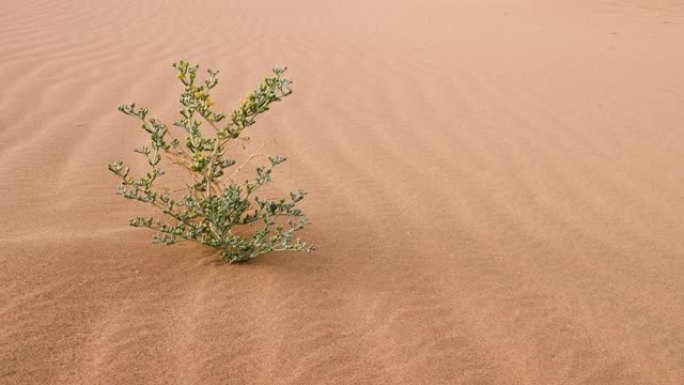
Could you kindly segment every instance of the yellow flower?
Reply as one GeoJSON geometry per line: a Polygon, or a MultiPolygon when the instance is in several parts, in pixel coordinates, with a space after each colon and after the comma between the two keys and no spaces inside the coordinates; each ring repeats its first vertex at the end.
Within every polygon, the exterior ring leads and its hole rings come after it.
{"type": "Polygon", "coordinates": [[[207,97],[206,102],[207,107],[210,107],[215,104],[214,101],[208,98],[207,97]]]}

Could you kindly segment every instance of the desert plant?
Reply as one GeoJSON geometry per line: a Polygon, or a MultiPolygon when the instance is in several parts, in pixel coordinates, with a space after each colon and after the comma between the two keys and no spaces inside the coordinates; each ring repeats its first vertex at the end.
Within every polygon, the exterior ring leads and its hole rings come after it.
{"type": "Polygon", "coordinates": [[[282,76],[287,68],[274,68],[272,76],[266,77],[229,116],[213,109],[214,101],[211,97],[211,91],[218,83],[218,71],[209,70],[205,80],[198,79],[198,66],[181,60],[173,65],[184,88],[180,96],[180,117],[174,124],[184,135],[182,140],[177,138],[169,127],[157,119],[148,117],[148,109],[131,104],[119,106],[119,110],[129,116],[136,118],[150,139],[149,145],[133,150],[145,158],[149,167],[147,173],[138,178],[132,177],[129,168],[120,160],[107,167],[122,180],[118,192],[123,198],[139,201],[153,206],[164,214],[165,221],[153,217],[137,216],[129,221],[130,225],[156,230],[153,243],[173,244],[185,240],[193,241],[218,249],[223,258],[231,262],[243,261],[271,251],[313,251],[313,246],[292,237],[294,233],[304,228],[308,221],[297,205],[307,194],[301,190],[289,194],[287,198],[269,199],[257,196],[257,191],[271,180],[272,169],[287,160],[281,156],[269,156],[267,165],[257,167],[254,177],[238,180],[240,172],[256,155],[251,155],[238,165],[236,160],[228,157],[226,152],[230,143],[241,142],[243,150],[248,139],[242,135],[244,130],[255,123],[257,116],[268,110],[271,104],[292,93],[292,82],[282,76]],[[155,186],[164,172],[161,167],[164,160],[188,173],[188,180],[180,191],[155,186]],[[205,122],[210,134],[202,133],[205,122]]]}

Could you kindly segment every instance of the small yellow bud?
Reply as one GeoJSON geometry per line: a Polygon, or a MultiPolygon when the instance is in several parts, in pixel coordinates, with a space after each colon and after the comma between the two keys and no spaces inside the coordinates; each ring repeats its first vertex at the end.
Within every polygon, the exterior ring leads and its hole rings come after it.
{"type": "Polygon", "coordinates": [[[177,76],[177,77],[179,80],[183,80],[184,78],[184,74],[180,72],[179,72],[177,76]]]}
{"type": "Polygon", "coordinates": [[[194,97],[197,99],[201,99],[204,95],[204,93],[200,91],[194,93],[194,97]]]}
{"type": "Polygon", "coordinates": [[[214,105],[215,104],[214,101],[208,98],[207,97],[206,102],[207,107],[210,107],[214,105]]]}

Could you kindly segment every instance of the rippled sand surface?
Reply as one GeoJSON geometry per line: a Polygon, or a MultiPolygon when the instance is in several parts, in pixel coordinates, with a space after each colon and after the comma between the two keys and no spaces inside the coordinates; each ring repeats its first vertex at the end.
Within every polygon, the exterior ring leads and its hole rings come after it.
{"type": "Polygon", "coordinates": [[[313,384],[577,384],[684,384],[684,8],[675,0],[523,0],[176,1],[0,1],[0,384],[313,384]],[[174,120],[179,87],[170,64],[182,58],[221,70],[222,81],[216,103],[228,110],[273,66],[287,64],[297,91],[249,130],[255,144],[265,142],[264,151],[290,157],[274,177],[279,189],[306,188],[310,194],[301,206],[314,222],[303,235],[318,246],[316,254],[275,254],[241,265],[221,265],[209,251],[190,245],[167,247],[149,245],[151,233],[127,227],[127,220],[142,208],[114,195],[117,180],[106,171],[106,164],[119,158],[134,159],[133,150],[146,138],[133,121],[114,110],[118,104],[137,101],[168,122],[174,120]]]}

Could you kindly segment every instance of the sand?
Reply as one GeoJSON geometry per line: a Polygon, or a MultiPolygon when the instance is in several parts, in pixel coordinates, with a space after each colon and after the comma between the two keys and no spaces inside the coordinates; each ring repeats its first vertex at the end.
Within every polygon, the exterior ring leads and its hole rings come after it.
{"type": "Polygon", "coordinates": [[[684,384],[684,8],[678,0],[458,1],[454,0],[314,1],[16,1],[0,1],[0,384],[541,384],[684,384]],[[315,254],[273,254],[243,265],[222,265],[210,251],[194,245],[153,246],[150,232],[127,227],[127,220],[143,208],[113,194],[118,180],[105,169],[108,162],[136,157],[131,151],[146,139],[135,123],[115,110],[118,104],[136,101],[167,121],[174,119],[179,88],[170,63],[184,58],[222,71],[217,104],[229,109],[274,65],[288,65],[297,91],[249,130],[255,143],[265,142],[266,152],[291,158],[275,175],[275,184],[284,191],[304,187],[310,193],[302,206],[313,223],[302,235],[319,247],[315,254]]]}

